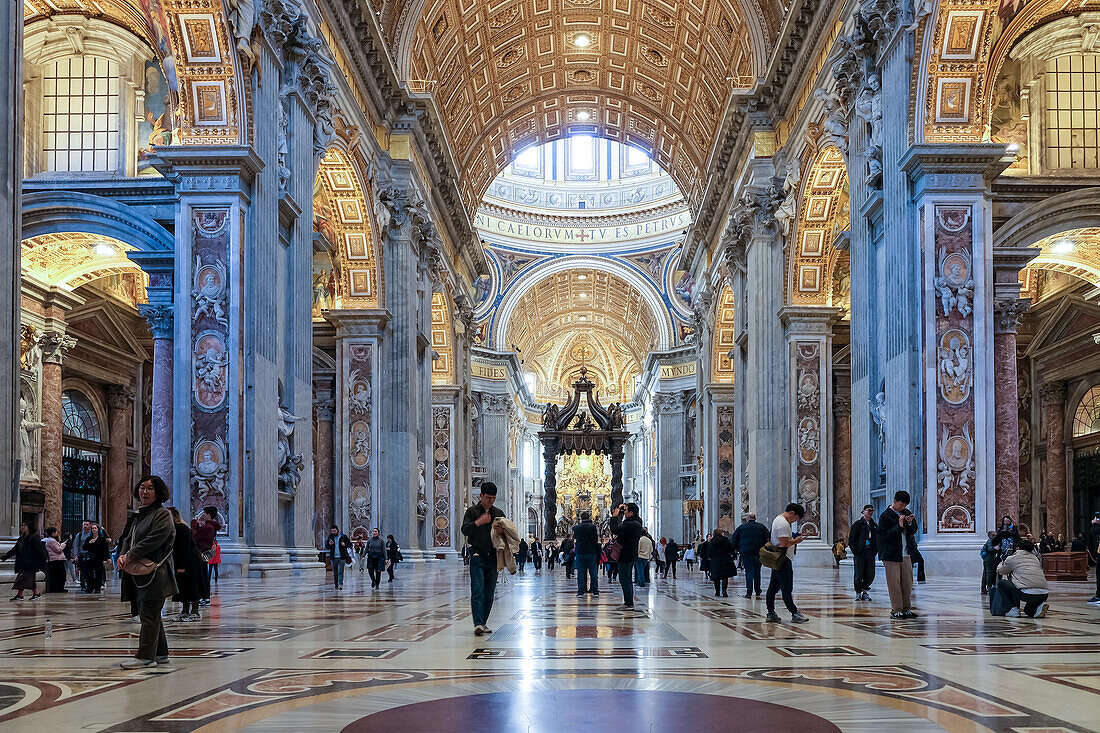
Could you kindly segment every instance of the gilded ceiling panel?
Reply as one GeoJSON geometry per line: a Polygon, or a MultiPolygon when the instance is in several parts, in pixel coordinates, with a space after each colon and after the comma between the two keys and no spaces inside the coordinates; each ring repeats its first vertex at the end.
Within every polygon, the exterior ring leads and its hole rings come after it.
{"type": "MultiPolygon", "coordinates": [[[[750,87],[763,66],[767,45],[777,34],[782,7],[769,1],[761,8],[746,0],[623,0],[426,0],[419,11],[412,3],[403,13],[419,12],[416,30],[402,56],[407,59],[403,76],[432,91],[463,176],[462,194],[472,210],[488,186],[519,149],[574,133],[594,133],[643,148],[674,177],[690,204],[702,193],[701,169],[708,157],[732,89],[750,87]]],[[[392,40],[400,41],[404,19],[386,7],[381,14],[392,40]]]]}

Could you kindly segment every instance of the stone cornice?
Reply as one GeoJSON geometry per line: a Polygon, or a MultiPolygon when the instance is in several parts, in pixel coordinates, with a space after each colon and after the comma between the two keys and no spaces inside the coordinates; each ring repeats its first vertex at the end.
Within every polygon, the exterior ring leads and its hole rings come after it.
{"type": "Polygon", "coordinates": [[[337,340],[348,337],[357,336],[379,337],[391,317],[391,313],[385,309],[343,309],[339,310],[324,311],[322,315],[328,321],[332,323],[336,330],[335,336],[337,340]]]}
{"type": "Polygon", "coordinates": [[[1014,156],[1006,151],[1006,145],[990,143],[975,143],[969,144],[946,143],[942,144],[913,144],[901,158],[900,167],[912,183],[915,195],[933,191],[951,193],[960,193],[965,191],[983,190],[1012,163],[1014,156]]]}
{"type": "Polygon", "coordinates": [[[626,213],[597,216],[570,216],[564,214],[532,213],[495,204],[482,203],[478,210],[503,219],[520,222],[574,228],[627,225],[660,218],[686,210],[687,206],[681,201],[651,208],[638,213],[626,213]]]}

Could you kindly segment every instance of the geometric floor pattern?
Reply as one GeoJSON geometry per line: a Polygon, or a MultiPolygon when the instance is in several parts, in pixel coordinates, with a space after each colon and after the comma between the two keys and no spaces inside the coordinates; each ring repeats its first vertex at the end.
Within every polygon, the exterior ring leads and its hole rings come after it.
{"type": "Polygon", "coordinates": [[[849,570],[796,569],[796,602],[812,621],[802,625],[767,623],[762,600],[740,598],[740,577],[731,582],[730,598],[716,598],[698,571],[653,584],[639,596],[645,611],[615,611],[621,599],[617,584],[604,583],[600,599],[579,599],[560,566],[552,573],[527,571],[499,584],[488,638],[472,635],[467,578],[458,562],[399,566],[397,582],[372,591],[365,575],[349,570],[344,591],[317,579],[223,580],[201,622],[167,625],[174,670],[165,675],[119,669],[118,662],[132,656],[137,631],[112,585],[103,595],[64,594],[0,607],[0,731],[255,732],[552,731],[746,731],[851,732],[999,731],[1051,733],[1100,730],[1100,609],[1086,606],[1092,583],[1054,583],[1049,615],[1043,620],[989,618],[975,582],[933,578],[915,588],[916,621],[891,622],[881,573],[868,604],[851,601],[849,570]],[[45,639],[46,619],[52,622],[52,638],[45,639]]]}

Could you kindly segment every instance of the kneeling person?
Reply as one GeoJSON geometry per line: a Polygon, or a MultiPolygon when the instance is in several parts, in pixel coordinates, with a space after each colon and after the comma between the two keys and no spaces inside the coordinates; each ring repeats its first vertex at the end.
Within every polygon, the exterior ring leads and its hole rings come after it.
{"type": "Polygon", "coordinates": [[[1041,618],[1046,615],[1049,588],[1039,560],[1032,552],[1034,546],[1028,539],[1021,539],[1015,551],[1006,557],[996,570],[1000,578],[997,583],[996,590],[1007,598],[1010,607],[1005,615],[1012,617],[1020,617],[1019,603],[1024,602],[1024,612],[1028,617],[1041,618]]]}

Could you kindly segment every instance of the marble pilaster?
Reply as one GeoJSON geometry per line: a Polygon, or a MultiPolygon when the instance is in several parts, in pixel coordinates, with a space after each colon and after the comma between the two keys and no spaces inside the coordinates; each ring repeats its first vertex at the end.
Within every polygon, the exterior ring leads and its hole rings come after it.
{"type": "MultiPolygon", "coordinates": [[[[496,484],[498,488],[498,496],[497,503],[503,507],[515,503],[514,497],[510,496],[510,467],[512,460],[510,453],[509,431],[514,404],[512,397],[508,394],[483,393],[481,397],[482,417],[482,436],[486,479],[496,484]]],[[[512,521],[518,521],[514,516],[512,521]]]]}
{"type": "Polygon", "coordinates": [[[852,410],[850,388],[846,388],[843,392],[838,388],[833,398],[833,432],[834,436],[833,451],[833,488],[834,494],[833,527],[835,536],[839,538],[847,538],[851,524],[852,490],[852,435],[851,414],[852,410]]]}
{"type": "Polygon", "coordinates": [[[1016,332],[1019,320],[1029,306],[1027,300],[1015,299],[994,301],[994,357],[993,372],[995,440],[995,499],[997,520],[1006,515],[1018,521],[1020,480],[1020,451],[1016,332]]]}
{"type": "Polygon", "coordinates": [[[790,463],[789,500],[799,502],[806,511],[799,530],[810,539],[801,546],[800,552],[812,553],[817,564],[826,565],[831,562],[829,533],[833,522],[833,436],[831,415],[832,395],[832,326],[841,317],[842,309],[828,306],[785,306],[780,312],[789,348],[788,383],[789,387],[790,463]]]}
{"type": "Polygon", "coordinates": [[[327,393],[321,393],[314,397],[314,413],[316,442],[314,448],[315,479],[314,484],[314,518],[313,526],[315,547],[323,549],[325,540],[335,516],[334,493],[334,442],[335,400],[327,393]]]}
{"type": "Polygon", "coordinates": [[[1048,533],[1057,534],[1066,532],[1067,500],[1067,478],[1066,451],[1064,431],[1067,385],[1062,381],[1045,382],[1039,389],[1043,421],[1046,427],[1046,459],[1041,498],[1045,506],[1045,528],[1048,533]]]}
{"type": "Polygon", "coordinates": [[[171,305],[151,305],[140,305],[140,312],[150,326],[153,338],[152,400],[150,420],[150,470],[153,475],[159,475],[169,487],[173,487],[173,352],[174,310],[171,305]]]}
{"type": "Polygon", "coordinates": [[[40,532],[50,526],[60,526],[62,502],[62,364],[66,352],[76,345],[77,340],[58,331],[47,331],[41,337],[39,342],[42,352],[40,417],[42,424],[40,435],[40,482],[44,498],[45,510],[42,526],[38,528],[40,532]]]}
{"type": "Polygon", "coordinates": [[[131,386],[111,385],[107,389],[108,425],[110,445],[107,458],[104,506],[101,511],[109,536],[118,538],[125,525],[127,512],[131,505],[132,489],[127,463],[127,454],[128,440],[132,431],[132,411],[136,392],[131,386]]]}
{"type": "Polygon", "coordinates": [[[653,396],[657,442],[657,484],[656,488],[657,512],[657,526],[649,531],[655,536],[670,535],[678,537],[682,534],[683,518],[683,499],[680,486],[680,470],[682,463],[685,428],[685,408],[683,396],[679,393],[658,393],[653,396]]]}
{"type": "Polygon", "coordinates": [[[426,377],[430,389],[430,364],[426,374],[421,364],[420,299],[420,253],[425,241],[433,236],[433,230],[426,211],[408,184],[395,181],[378,194],[379,208],[386,213],[381,228],[382,256],[386,287],[385,305],[391,317],[380,345],[379,389],[387,398],[378,402],[381,429],[380,433],[379,512],[376,522],[384,534],[393,532],[399,543],[408,544],[418,531],[415,504],[418,487],[418,464],[420,459],[419,430],[425,406],[421,404],[425,393],[422,382],[426,377]]]}
{"type": "Polygon", "coordinates": [[[382,495],[379,484],[380,458],[379,454],[382,404],[391,400],[381,400],[379,389],[381,379],[379,368],[382,335],[389,317],[388,311],[380,309],[326,311],[326,318],[336,326],[336,379],[335,420],[333,425],[334,481],[333,498],[335,523],[353,539],[367,538],[372,528],[379,526],[379,516],[389,498],[382,495]]]}
{"type": "Polygon", "coordinates": [[[0,473],[10,485],[0,499],[0,540],[18,535],[19,512],[19,482],[10,480],[17,472],[19,438],[20,320],[20,298],[21,188],[23,168],[23,27],[24,23],[23,8],[20,3],[6,2],[0,10],[0,46],[4,49],[0,56],[0,78],[5,80],[0,116],[0,323],[4,323],[0,337],[0,374],[5,375],[0,384],[0,473]]]}

